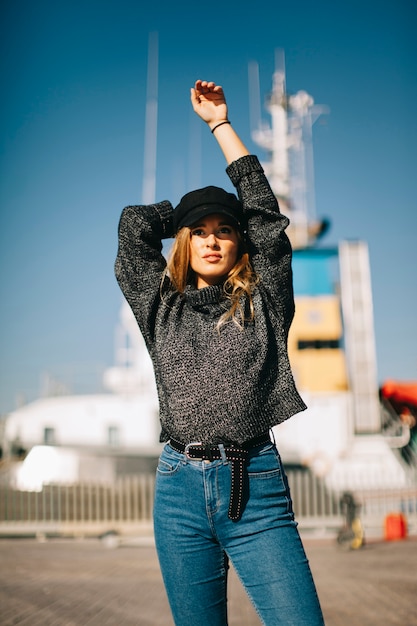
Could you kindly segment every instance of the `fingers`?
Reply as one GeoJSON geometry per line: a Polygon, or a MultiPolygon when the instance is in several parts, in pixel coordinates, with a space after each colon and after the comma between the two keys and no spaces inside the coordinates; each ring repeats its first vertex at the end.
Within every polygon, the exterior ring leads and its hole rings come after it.
{"type": "Polygon", "coordinates": [[[192,103],[198,103],[198,98],[196,90],[193,86],[190,91],[191,93],[191,99],[192,103]]]}
{"type": "Polygon", "coordinates": [[[223,88],[219,85],[212,81],[196,80],[194,89],[199,96],[204,95],[210,93],[216,93],[218,94],[223,92],[223,88]]]}

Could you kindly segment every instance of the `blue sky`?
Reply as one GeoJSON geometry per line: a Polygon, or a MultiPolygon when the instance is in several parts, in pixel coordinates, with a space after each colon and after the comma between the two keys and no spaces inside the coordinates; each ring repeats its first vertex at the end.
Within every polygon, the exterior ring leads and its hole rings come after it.
{"type": "Polygon", "coordinates": [[[262,98],[270,89],[276,48],[285,50],[288,92],[304,89],[330,110],[314,126],[315,199],[318,217],[330,217],[332,226],[322,245],[333,245],[341,239],[362,239],[368,241],[371,261],[379,382],[388,378],[417,379],[417,245],[416,122],[417,82],[416,78],[415,5],[411,0],[328,2],[230,2],[219,4],[176,2],[141,3],[128,0],[3,0],[1,7],[1,98],[0,283],[0,414],[13,409],[19,395],[31,401],[40,394],[45,373],[62,379],[77,392],[92,391],[99,385],[101,370],[113,363],[114,335],[122,297],[113,275],[117,224],[123,205],[141,202],[143,173],[148,33],[159,33],[159,94],[156,199],[176,202],[189,189],[209,184],[229,187],[224,161],[210,134],[191,112],[189,89],[197,78],[212,79],[224,86],[234,125],[252,151],[264,156],[250,138],[248,62],[259,62],[262,98]]]}

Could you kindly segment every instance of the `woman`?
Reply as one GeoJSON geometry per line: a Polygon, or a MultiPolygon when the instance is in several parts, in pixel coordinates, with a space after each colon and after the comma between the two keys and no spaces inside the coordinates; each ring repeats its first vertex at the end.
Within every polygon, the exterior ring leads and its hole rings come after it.
{"type": "Polygon", "coordinates": [[[296,389],[287,356],[287,336],[294,312],[290,243],[284,231],[289,220],[282,215],[256,156],[250,155],[228,121],[228,110],[222,87],[212,82],[198,80],[190,91],[193,110],[208,125],[225,156],[229,176],[240,198],[215,186],[186,193],[174,211],[170,202],[124,208],[120,222],[116,273],[119,284],[136,317],[153,362],[160,404],[161,442],[167,442],[160,457],[157,472],[154,513],[155,540],[164,581],[175,623],[179,626],[227,625],[226,581],[229,558],[246,589],[264,625],[309,626],[324,624],[312,576],[294,519],[288,485],[278,452],[269,435],[270,428],[306,408],[296,389]],[[161,252],[163,237],[176,236],[167,264],[161,252]]]}

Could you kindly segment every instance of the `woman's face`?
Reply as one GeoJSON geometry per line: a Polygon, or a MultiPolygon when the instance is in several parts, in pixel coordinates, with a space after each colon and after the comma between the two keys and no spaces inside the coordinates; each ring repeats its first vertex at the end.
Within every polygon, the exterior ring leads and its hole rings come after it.
{"type": "Polygon", "coordinates": [[[197,289],[219,283],[225,278],[235,265],[238,257],[239,241],[237,231],[222,214],[212,214],[203,218],[191,227],[190,250],[190,265],[197,278],[197,289]]]}

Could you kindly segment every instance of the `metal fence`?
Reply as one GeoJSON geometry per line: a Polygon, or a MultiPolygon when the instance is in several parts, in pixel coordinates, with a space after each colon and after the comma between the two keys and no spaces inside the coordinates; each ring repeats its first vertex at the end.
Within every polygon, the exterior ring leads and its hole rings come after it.
{"type": "Polygon", "coordinates": [[[154,477],[151,473],[131,476],[126,476],[109,485],[89,483],[82,483],[66,485],[58,484],[44,485],[42,491],[26,491],[16,490],[5,485],[0,485],[0,534],[51,534],[76,536],[97,535],[112,531],[122,534],[135,533],[150,527],[152,517],[154,477]]]}
{"type": "MultiPolygon", "coordinates": [[[[145,473],[138,475],[127,475],[108,485],[85,483],[67,485],[57,484],[44,485],[41,491],[19,491],[4,483],[0,485],[0,535],[30,535],[97,536],[112,532],[122,535],[135,535],[152,532],[152,516],[154,485],[154,475],[145,473]]],[[[341,495],[327,489],[325,482],[304,470],[287,470],[293,501],[295,514],[302,532],[320,535],[335,535],[344,521],[340,500],[341,495]]],[[[382,536],[386,516],[392,513],[404,514],[410,534],[417,534],[417,486],[408,489],[388,490],[356,490],[353,495],[359,506],[360,516],[367,535],[382,536]]]]}

